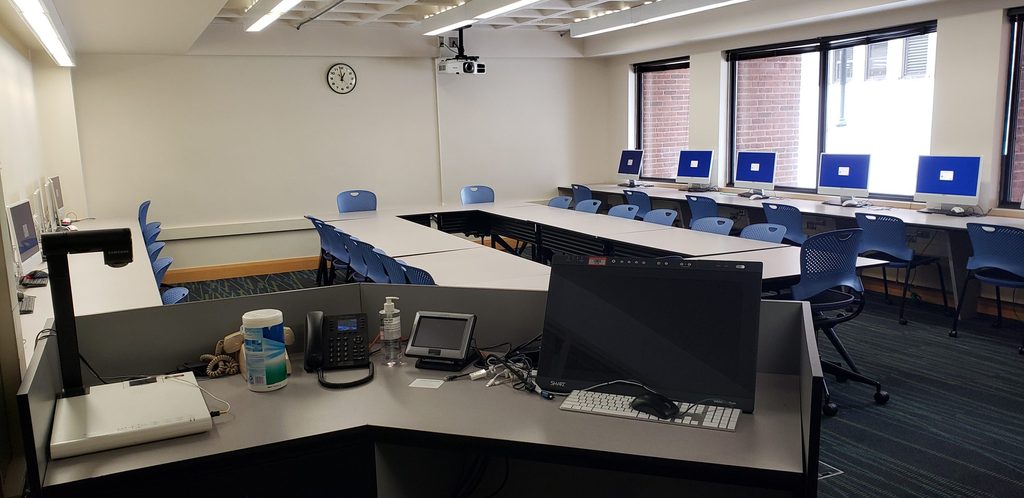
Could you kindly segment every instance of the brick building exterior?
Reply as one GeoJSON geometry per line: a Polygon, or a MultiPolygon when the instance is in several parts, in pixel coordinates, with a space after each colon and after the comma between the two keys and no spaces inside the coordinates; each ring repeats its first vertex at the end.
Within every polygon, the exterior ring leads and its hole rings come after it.
{"type": "Polygon", "coordinates": [[[735,151],[777,151],[775,184],[779,186],[796,186],[798,165],[802,55],[794,55],[742,61],[737,64],[736,77],[737,89],[735,151]]]}
{"type": "Polygon", "coordinates": [[[644,152],[644,177],[675,178],[680,150],[688,147],[690,85],[688,68],[642,73],[643,118],[642,145],[644,152]]]}
{"type": "MultiPolygon", "coordinates": [[[[1014,202],[1020,202],[1024,193],[1024,119],[1018,117],[1016,125],[1013,161],[1010,180],[1011,198],[1014,202]]],[[[1018,115],[1024,110],[1024,92],[1021,92],[1018,103],[1018,115]]],[[[1024,68],[1022,68],[1021,75],[1024,76],[1024,68]]]]}

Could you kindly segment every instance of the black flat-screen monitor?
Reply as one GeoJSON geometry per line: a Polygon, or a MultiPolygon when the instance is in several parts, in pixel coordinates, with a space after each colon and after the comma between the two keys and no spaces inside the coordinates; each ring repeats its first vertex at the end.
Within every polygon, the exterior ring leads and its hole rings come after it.
{"type": "MultiPolygon", "coordinates": [[[[703,261],[695,260],[673,261],[595,256],[574,256],[556,255],[552,264],[537,381],[543,389],[564,392],[617,380],[636,381],[673,399],[686,402],[713,400],[713,404],[736,407],[750,413],[754,407],[762,266],[755,262],[703,261]]],[[[644,391],[635,385],[620,383],[593,389],[618,394],[637,395],[644,391]]]]}
{"type": "Polygon", "coordinates": [[[9,206],[8,208],[11,225],[13,232],[13,238],[18,247],[20,262],[27,263],[29,259],[39,253],[40,247],[30,203],[26,200],[9,206]]]}

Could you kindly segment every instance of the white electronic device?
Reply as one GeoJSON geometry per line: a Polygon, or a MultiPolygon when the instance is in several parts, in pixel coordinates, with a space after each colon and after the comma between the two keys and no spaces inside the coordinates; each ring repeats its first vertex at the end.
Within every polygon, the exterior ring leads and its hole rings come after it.
{"type": "Polygon", "coordinates": [[[58,399],[51,432],[50,455],[52,459],[64,458],[111,449],[209,431],[213,427],[210,411],[192,373],[186,373],[154,376],[141,379],[91,387],[86,395],[58,399]]]}
{"type": "Polygon", "coordinates": [[[438,60],[438,73],[447,74],[473,74],[477,75],[486,73],[486,64],[480,62],[475,58],[451,58],[438,60]]]}

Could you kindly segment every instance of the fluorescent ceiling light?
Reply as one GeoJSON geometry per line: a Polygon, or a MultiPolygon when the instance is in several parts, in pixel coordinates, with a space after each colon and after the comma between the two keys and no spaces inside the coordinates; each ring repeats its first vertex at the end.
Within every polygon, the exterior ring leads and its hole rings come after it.
{"type": "Polygon", "coordinates": [[[59,66],[68,67],[74,66],[69,50],[63,39],[58,32],[60,21],[51,5],[49,12],[40,0],[12,0],[23,19],[52,58],[59,66]]]}
{"type": "Polygon", "coordinates": [[[632,27],[638,25],[635,23],[628,23],[609,27],[576,35],[571,35],[572,38],[582,38],[605,33],[615,31],[632,27]]]}
{"type": "Polygon", "coordinates": [[[659,15],[646,19],[637,23],[637,25],[651,23],[701,12],[715,9],[745,2],[749,0],[728,0],[721,2],[676,12],[672,12],[659,15]]]}
{"type": "MultiPolygon", "coordinates": [[[[280,2],[246,29],[247,32],[257,32],[262,30],[277,19],[282,15],[290,10],[303,0],[280,0],[280,2]]],[[[266,2],[269,0],[264,0],[262,1],[266,2]]]]}
{"type": "Polygon", "coordinates": [[[440,34],[470,25],[476,22],[476,19],[468,19],[466,20],[462,20],[440,28],[435,29],[431,31],[424,33],[424,35],[429,36],[439,35],[440,34]]]}
{"type": "MultiPolygon", "coordinates": [[[[498,7],[483,13],[475,16],[476,19],[483,20],[516,10],[531,4],[536,3],[541,0],[520,0],[498,7]]],[[[481,0],[473,0],[477,2],[481,0]]]]}
{"type": "Polygon", "coordinates": [[[653,2],[649,2],[633,8],[585,19],[570,26],[570,35],[574,38],[580,38],[684,16],[737,4],[746,2],[750,0],[662,0],[653,2]]]}

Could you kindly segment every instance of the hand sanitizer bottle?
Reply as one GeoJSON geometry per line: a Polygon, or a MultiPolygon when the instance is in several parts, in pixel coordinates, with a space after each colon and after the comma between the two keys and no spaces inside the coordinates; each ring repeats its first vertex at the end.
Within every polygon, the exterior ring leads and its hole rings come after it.
{"type": "Polygon", "coordinates": [[[385,365],[389,367],[395,367],[403,364],[401,352],[401,333],[400,310],[396,309],[394,301],[399,299],[396,297],[386,297],[386,301],[383,308],[379,313],[380,317],[380,341],[385,365]]]}

